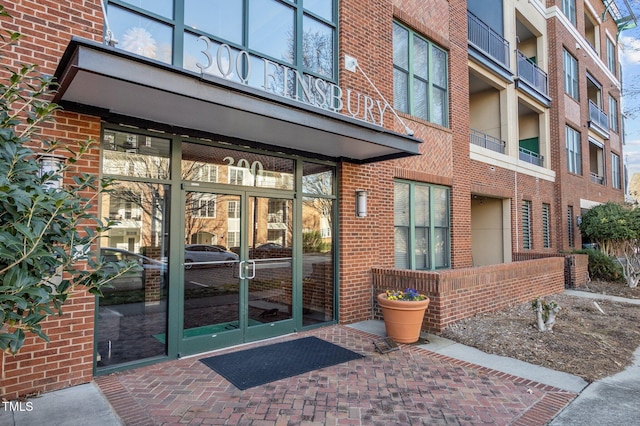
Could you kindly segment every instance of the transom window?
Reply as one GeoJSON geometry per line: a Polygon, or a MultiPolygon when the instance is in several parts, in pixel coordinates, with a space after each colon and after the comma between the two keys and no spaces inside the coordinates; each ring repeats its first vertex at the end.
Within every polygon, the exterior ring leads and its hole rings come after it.
{"type": "Polygon", "coordinates": [[[398,110],[415,116],[442,126],[448,126],[448,55],[446,51],[400,24],[394,22],[393,26],[394,96],[394,107],[398,110]]]}
{"type": "Polygon", "coordinates": [[[578,63],[576,59],[567,51],[563,49],[563,62],[564,80],[564,84],[565,92],[569,95],[575,99],[579,99],[578,90],[578,63]]]}
{"type": "MultiPolygon", "coordinates": [[[[240,74],[246,75],[248,69],[264,58],[297,70],[301,73],[308,73],[330,80],[336,80],[336,31],[337,13],[336,0],[156,0],[140,0],[136,1],[110,0],[108,6],[108,18],[114,37],[118,42],[116,47],[142,56],[195,71],[200,71],[197,64],[206,62],[204,54],[205,44],[199,37],[204,36],[212,41],[213,61],[220,61],[216,69],[221,67],[230,71],[223,77],[238,81],[240,74]],[[249,55],[237,55],[241,51],[247,51],[249,55]],[[224,43],[228,48],[218,49],[224,43]]],[[[250,86],[264,86],[264,75],[247,82],[250,86]]]]}
{"type": "Polygon", "coordinates": [[[395,238],[394,249],[395,267],[401,269],[432,269],[445,268],[450,266],[450,239],[449,188],[404,181],[396,181],[394,187],[394,232],[395,238]]]}

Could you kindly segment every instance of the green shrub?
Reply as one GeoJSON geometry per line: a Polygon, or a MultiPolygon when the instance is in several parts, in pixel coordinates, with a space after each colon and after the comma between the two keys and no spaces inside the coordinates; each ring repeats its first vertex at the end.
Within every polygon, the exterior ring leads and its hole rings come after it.
{"type": "Polygon", "coordinates": [[[573,252],[577,254],[585,254],[589,255],[588,266],[589,275],[592,280],[611,281],[624,281],[623,271],[621,265],[613,258],[596,249],[581,249],[573,252]]]}

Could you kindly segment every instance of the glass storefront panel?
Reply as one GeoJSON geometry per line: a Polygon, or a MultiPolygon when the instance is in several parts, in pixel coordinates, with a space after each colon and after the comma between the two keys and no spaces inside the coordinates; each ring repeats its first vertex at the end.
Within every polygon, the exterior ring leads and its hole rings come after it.
{"type": "Polygon", "coordinates": [[[121,275],[113,277],[109,288],[103,289],[103,296],[98,298],[98,311],[96,327],[97,363],[98,368],[166,354],[168,274],[169,270],[168,255],[168,229],[170,194],[168,185],[135,182],[118,182],[109,193],[102,194],[101,207],[101,216],[117,222],[100,240],[100,254],[105,262],[126,262],[131,267],[121,275]]]}
{"type": "Polygon", "coordinates": [[[304,197],[303,201],[302,224],[303,229],[302,237],[303,245],[302,264],[303,272],[302,294],[303,326],[334,320],[334,284],[333,275],[334,271],[333,256],[333,231],[332,216],[334,200],[326,198],[320,198],[304,197]]]}
{"type": "Polygon", "coordinates": [[[170,140],[151,136],[119,131],[104,130],[102,146],[103,150],[102,169],[103,174],[107,175],[154,179],[168,179],[170,175],[169,171],[170,157],[170,140]]]}
{"type": "Polygon", "coordinates": [[[295,182],[294,177],[294,168],[295,164],[294,160],[266,155],[192,143],[184,143],[182,155],[182,179],[189,181],[197,181],[201,179],[203,165],[216,168],[216,183],[262,188],[268,188],[286,190],[293,190],[295,182]]]}
{"type": "Polygon", "coordinates": [[[114,38],[118,41],[117,47],[126,51],[152,59],[169,64],[172,64],[173,42],[173,28],[169,26],[154,20],[110,4],[108,11],[108,16],[114,38]]]}

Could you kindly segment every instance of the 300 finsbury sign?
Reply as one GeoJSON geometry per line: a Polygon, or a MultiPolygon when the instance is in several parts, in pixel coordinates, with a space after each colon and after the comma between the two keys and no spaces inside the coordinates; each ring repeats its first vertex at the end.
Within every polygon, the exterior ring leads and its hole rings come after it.
{"type": "MultiPolygon", "coordinates": [[[[336,112],[348,113],[351,117],[381,126],[384,124],[384,115],[389,104],[350,89],[344,90],[336,84],[308,74],[301,73],[297,70],[274,62],[265,58],[260,58],[263,65],[259,71],[262,77],[258,76],[261,82],[258,86],[263,90],[289,99],[293,99],[314,106],[336,112]],[[285,84],[289,82],[294,84],[285,84]]],[[[210,74],[229,79],[236,78],[241,84],[248,85],[257,78],[253,75],[252,57],[247,51],[231,49],[230,45],[213,43],[208,37],[200,36],[199,40],[203,42],[205,47],[201,52],[207,60],[203,63],[197,61],[196,65],[202,74],[210,74]]],[[[255,83],[250,85],[254,87],[255,83]]]]}

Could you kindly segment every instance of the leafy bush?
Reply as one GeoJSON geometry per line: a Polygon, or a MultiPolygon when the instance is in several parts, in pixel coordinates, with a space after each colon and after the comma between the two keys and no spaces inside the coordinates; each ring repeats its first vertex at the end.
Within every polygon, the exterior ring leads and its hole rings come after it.
{"type": "Polygon", "coordinates": [[[616,260],[597,249],[584,249],[573,251],[577,254],[586,254],[589,256],[588,265],[589,277],[594,280],[609,281],[624,281],[624,278],[622,268],[616,260]]]}

